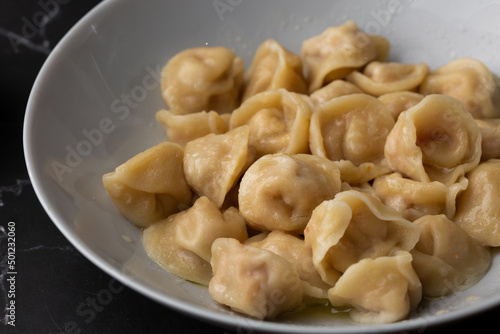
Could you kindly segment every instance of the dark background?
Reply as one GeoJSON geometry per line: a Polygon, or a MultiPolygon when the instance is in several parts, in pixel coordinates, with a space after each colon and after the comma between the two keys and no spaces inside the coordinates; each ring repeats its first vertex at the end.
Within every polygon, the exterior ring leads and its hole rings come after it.
{"type": "MultiPolygon", "coordinates": [[[[1,107],[0,133],[1,137],[0,212],[0,333],[196,333],[235,333],[191,318],[154,302],[115,281],[80,254],[61,234],[45,213],[34,193],[25,166],[22,144],[22,131],[25,108],[32,85],[43,63],[56,44],[77,21],[99,2],[95,0],[86,1],[78,0],[0,0],[0,85],[1,107]],[[7,297],[6,283],[7,225],[9,221],[15,222],[16,232],[16,327],[6,326],[4,317],[7,297]],[[99,296],[104,303],[96,303],[94,310],[90,306],[99,296]],[[41,4],[52,4],[44,9],[41,4]]],[[[500,307],[462,321],[432,329],[426,329],[420,332],[430,333],[477,332],[497,332],[500,324],[500,307]]]]}

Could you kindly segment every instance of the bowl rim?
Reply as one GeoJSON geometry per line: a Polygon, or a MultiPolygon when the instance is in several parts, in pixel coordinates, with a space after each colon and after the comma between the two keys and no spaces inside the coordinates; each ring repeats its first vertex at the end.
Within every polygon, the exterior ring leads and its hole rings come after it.
{"type": "Polygon", "coordinates": [[[249,328],[256,332],[269,331],[279,333],[369,333],[394,332],[429,328],[464,319],[485,311],[500,305],[500,299],[488,299],[473,307],[467,307],[437,316],[420,317],[389,324],[328,327],[322,326],[289,324],[280,322],[262,321],[228,313],[222,313],[167,296],[160,294],[152,288],[145,286],[108,263],[93,250],[82,243],[79,239],[66,225],[57,207],[46,197],[42,184],[43,170],[34,158],[33,143],[36,139],[32,135],[36,120],[38,100],[42,98],[40,92],[41,88],[48,79],[53,68],[58,66],[61,57],[76,44],[74,37],[87,28],[91,22],[103,17],[111,11],[124,4],[126,0],[103,0],[76,22],[64,35],[47,57],[37,75],[29,95],[26,107],[23,125],[23,146],[25,162],[30,180],[38,200],[53,223],[70,243],[91,262],[110,276],[128,287],[157,302],[174,310],[212,324],[232,329],[239,328],[249,328]]]}

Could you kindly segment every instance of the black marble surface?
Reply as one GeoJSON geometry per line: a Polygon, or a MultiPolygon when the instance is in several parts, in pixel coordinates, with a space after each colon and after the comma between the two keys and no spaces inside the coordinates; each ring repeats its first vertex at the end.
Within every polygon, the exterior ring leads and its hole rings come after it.
{"type": "MultiPolygon", "coordinates": [[[[201,333],[237,333],[192,318],[158,304],[119,283],[98,268],[78,252],[62,235],[47,216],[35,195],[29,180],[24,160],[22,145],[22,132],[24,113],[31,87],[40,68],[52,49],[68,30],[99,1],[67,0],[0,0],[0,91],[3,118],[0,122],[1,147],[0,206],[0,333],[201,333]],[[7,244],[9,221],[15,225],[15,327],[7,324],[8,305],[10,285],[7,280],[13,275],[9,274],[7,244]]],[[[500,306],[461,321],[434,328],[426,328],[419,331],[427,333],[480,332],[497,332],[500,325],[500,306]]],[[[239,330],[243,333],[251,333],[251,330],[239,330]]]]}

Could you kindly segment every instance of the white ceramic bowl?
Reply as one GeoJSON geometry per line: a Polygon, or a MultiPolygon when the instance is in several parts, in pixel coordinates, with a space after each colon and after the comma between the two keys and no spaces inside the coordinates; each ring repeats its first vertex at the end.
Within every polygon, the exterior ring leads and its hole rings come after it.
{"type": "Polygon", "coordinates": [[[261,42],[268,38],[274,38],[290,50],[299,53],[302,41],[321,32],[329,26],[341,25],[350,18],[367,32],[384,35],[392,42],[391,60],[403,62],[427,62],[433,69],[457,57],[475,57],[482,61],[496,74],[500,74],[500,62],[495,61],[500,53],[499,5],[493,5],[488,1],[404,2],[396,0],[355,2],[349,1],[232,0],[198,1],[175,0],[163,1],[109,0],[102,3],[84,17],[59,43],[43,67],[35,83],[27,108],[24,132],[26,162],[35,191],[48,214],[61,231],[77,249],[104,271],[135,290],[163,304],[196,317],[236,329],[293,333],[359,333],[401,331],[424,328],[460,318],[500,304],[500,254],[495,255],[492,267],[486,276],[473,288],[446,298],[426,302],[407,320],[398,323],[375,326],[356,325],[346,318],[318,312],[267,322],[252,320],[229,311],[213,302],[205,288],[185,282],[164,271],[147,256],[142,246],[140,232],[117,213],[101,186],[101,176],[134,155],[164,139],[164,131],[154,118],[156,110],[166,107],[160,95],[159,72],[169,58],[185,48],[200,46],[226,46],[231,48],[249,64],[253,53],[261,42]]]}

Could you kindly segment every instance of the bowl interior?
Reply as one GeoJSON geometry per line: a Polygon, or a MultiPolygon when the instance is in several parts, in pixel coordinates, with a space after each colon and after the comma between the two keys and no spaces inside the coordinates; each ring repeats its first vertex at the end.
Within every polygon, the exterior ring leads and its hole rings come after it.
{"type": "Polygon", "coordinates": [[[495,255],[492,267],[480,283],[470,289],[446,298],[427,302],[407,320],[400,323],[370,327],[353,324],[343,314],[332,315],[319,307],[312,312],[300,313],[271,322],[260,322],[237,315],[213,302],[205,288],[181,280],[162,269],[147,256],[142,246],[140,231],[125,220],[114,208],[102,187],[101,176],[136,154],[165,139],[163,128],[155,119],[155,111],[167,107],[161,97],[160,72],[168,59],[185,48],[200,46],[225,46],[230,48],[249,65],[255,50],[265,39],[272,38],[299,55],[302,41],[318,34],[328,27],[342,24],[351,18],[366,32],[385,36],[392,42],[390,60],[409,63],[424,62],[435,68],[459,57],[473,57],[482,61],[496,74],[500,74],[500,63],[493,60],[500,52],[499,6],[490,1],[401,2],[397,1],[317,1],[313,2],[282,0],[276,1],[160,1],[108,0],[100,4],[77,24],[57,46],[42,69],[36,81],[28,104],[24,132],[26,162],[35,190],[48,214],[61,231],[84,255],[109,274],[147,296],[176,309],[210,321],[236,328],[284,332],[355,332],[396,331],[421,328],[451,320],[500,304],[500,255],[495,255]]]}

